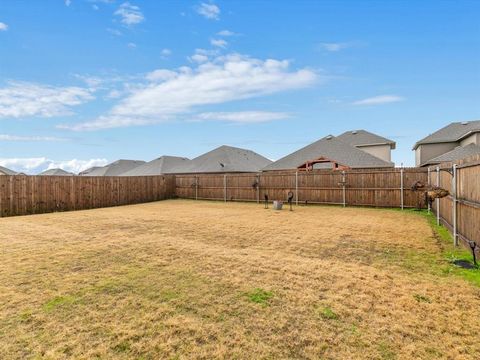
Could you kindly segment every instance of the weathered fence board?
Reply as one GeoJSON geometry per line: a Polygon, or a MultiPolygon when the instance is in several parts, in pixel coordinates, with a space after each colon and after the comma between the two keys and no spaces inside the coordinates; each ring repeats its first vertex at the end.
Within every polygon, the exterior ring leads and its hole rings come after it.
{"type": "Polygon", "coordinates": [[[85,209],[140,203],[160,200],[173,197],[175,193],[175,179],[174,175],[160,176],[126,177],[95,177],[73,176],[27,176],[23,175],[9,176],[1,175],[0,180],[0,217],[10,216],[85,209]]]}
{"type": "Polygon", "coordinates": [[[450,191],[450,195],[442,199],[435,201],[432,205],[432,211],[438,216],[439,222],[443,223],[453,235],[455,241],[459,240],[465,243],[469,241],[474,241],[480,246],[480,157],[479,155],[460,161],[456,162],[456,180],[454,184],[453,179],[453,163],[447,163],[430,168],[430,185],[437,185],[450,191]]]}

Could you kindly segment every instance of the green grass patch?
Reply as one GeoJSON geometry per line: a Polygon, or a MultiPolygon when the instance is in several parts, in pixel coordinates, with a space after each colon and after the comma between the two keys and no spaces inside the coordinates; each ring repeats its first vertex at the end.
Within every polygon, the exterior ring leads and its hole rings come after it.
{"type": "Polygon", "coordinates": [[[420,302],[430,303],[432,302],[430,298],[424,295],[418,294],[414,294],[413,296],[417,302],[422,303],[420,302]]]}
{"type": "Polygon", "coordinates": [[[266,306],[269,304],[269,300],[273,298],[274,295],[273,292],[264,290],[264,289],[259,288],[255,288],[255,289],[247,293],[246,294],[247,298],[252,302],[266,306]]]}
{"type": "Polygon", "coordinates": [[[418,214],[426,219],[440,242],[442,253],[441,255],[444,261],[441,263],[436,262],[429,259],[432,267],[436,267],[437,268],[432,270],[439,270],[443,275],[448,276],[452,275],[459,276],[479,287],[480,287],[480,268],[474,269],[465,269],[458,266],[454,265],[454,261],[459,260],[464,260],[473,264],[473,257],[470,251],[461,245],[456,247],[453,244],[453,237],[445,226],[441,225],[437,225],[436,216],[432,213],[429,214],[426,210],[419,211],[407,210],[403,210],[409,212],[418,214]]]}
{"type": "Polygon", "coordinates": [[[66,296],[57,296],[50,300],[46,303],[43,306],[43,310],[47,312],[50,312],[58,308],[69,306],[79,301],[77,297],[69,295],[64,295],[66,296]]]}
{"type": "Polygon", "coordinates": [[[325,319],[332,320],[336,320],[340,317],[329,307],[328,306],[321,308],[319,311],[320,316],[325,319]]]}

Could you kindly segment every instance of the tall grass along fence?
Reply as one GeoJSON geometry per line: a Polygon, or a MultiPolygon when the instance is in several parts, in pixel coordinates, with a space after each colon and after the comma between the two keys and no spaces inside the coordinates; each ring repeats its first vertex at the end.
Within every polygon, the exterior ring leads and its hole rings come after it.
{"type": "Polygon", "coordinates": [[[318,204],[335,204],[349,206],[410,207],[425,207],[424,195],[411,190],[411,186],[417,181],[427,181],[427,169],[419,168],[394,169],[334,171],[293,172],[283,173],[270,172],[255,174],[248,174],[176,175],[176,195],[181,198],[221,200],[226,201],[263,201],[264,195],[268,195],[269,200],[286,200],[289,192],[293,193],[295,204],[313,203],[318,204]]]}
{"type": "Polygon", "coordinates": [[[114,206],[147,202],[160,200],[173,197],[175,192],[175,179],[173,175],[163,176],[121,177],[95,177],[73,176],[26,176],[22,175],[12,176],[1,175],[0,180],[0,217],[9,216],[86,209],[114,206]]]}
{"type": "Polygon", "coordinates": [[[436,199],[432,205],[432,210],[436,215],[438,224],[442,223],[447,227],[452,234],[456,246],[461,241],[467,244],[469,241],[473,241],[480,246],[480,155],[479,155],[454,163],[447,163],[428,168],[428,180],[430,185],[435,186],[439,186],[450,191],[450,195],[441,199],[436,199]]]}

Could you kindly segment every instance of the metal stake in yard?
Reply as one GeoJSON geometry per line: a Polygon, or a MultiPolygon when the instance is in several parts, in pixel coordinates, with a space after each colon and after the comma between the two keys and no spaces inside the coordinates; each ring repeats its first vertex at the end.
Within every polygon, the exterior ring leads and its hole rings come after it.
{"type": "Polygon", "coordinates": [[[224,175],[224,201],[226,204],[227,200],[227,175],[224,175]]]}
{"type": "MultiPolygon", "coordinates": [[[[430,186],[431,184],[431,178],[430,171],[430,167],[428,167],[427,172],[427,185],[430,186]]],[[[427,204],[428,214],[430,214],[431,209],[430,202],[426,202],[429,204],[427,204]]]]}
{"type": "Polygon", "coordinates": [[[401,206],[402,211],[404,208],[404,172],[403,165],[402,163],[402,167],[400,170],[400,174],[401,192],[400,194],[401,206]]]}
{"type": "Polygon", "coordinates": [[[295,192],[296,206],[298,206],[298,171],[296,171],[295,176],[295,192]]]}
{"type": "MultiPolygon", "coordinates": [[[[440,211],[439,207],[440,201],[437,197],[436,201],[437,225],[440,225],[440,211]]],[[[440,170],[438,165],[436,168],[436,184],[438,188],[440,185],[440,170]]]]}
{"type": "Polygon", "coordinates": [[[198,180],[199,182],[198,176],[195,176],[195,199],[198,200],[198,180]]]}
{"type": "Polygon", "coordinates": [[[458,246],[457,229],[457,164],[453,164],[452,175],[453,175],[452,180],[452,199],[453,211],[452,215],[453,219],[453,234],[454,246],[458,246]]]}

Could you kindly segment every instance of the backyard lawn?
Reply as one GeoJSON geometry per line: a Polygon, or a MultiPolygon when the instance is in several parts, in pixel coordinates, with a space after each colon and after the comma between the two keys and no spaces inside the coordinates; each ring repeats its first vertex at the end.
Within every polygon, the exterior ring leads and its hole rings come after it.
{"type": "Polygon", "coordinates": [[[317,206],[297,206],[293,212],[268,210],[257,204],[171,200],[161,202],[111,208],[0,219],[0,359],[46,358],[105,359],[288,358],[337,359],[480,359],[480,283],[477,270],[461,271],[449,263],[452,257],[450,242],[433,230],[425,213],[398,210],[317,206]]]}

